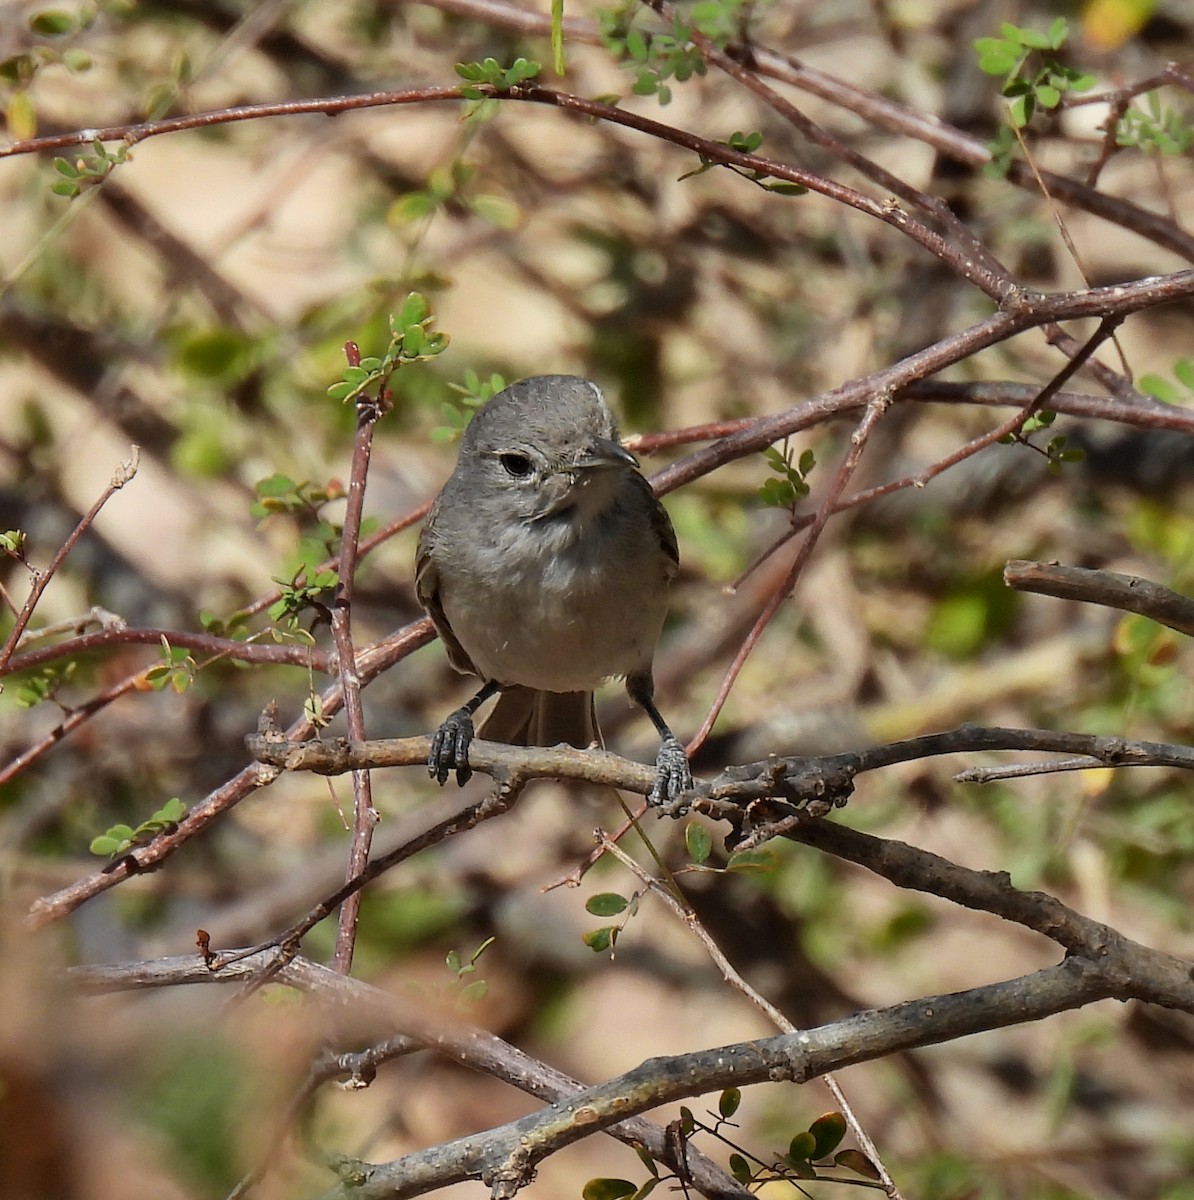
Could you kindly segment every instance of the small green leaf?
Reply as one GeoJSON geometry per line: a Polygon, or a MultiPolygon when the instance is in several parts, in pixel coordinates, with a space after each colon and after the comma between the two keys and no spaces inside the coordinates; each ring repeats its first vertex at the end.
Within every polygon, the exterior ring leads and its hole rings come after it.
{"type": "Polygon", "coordinates": [[[732,1176],[740,1183],[747,1184],[751,1181],[752,1175],[751,1169],[747,1161],[741,1154],[734,1153],[729,1156],[729,1165],[732,1176]]]}
{"type": "Polygon", "coordinates": [[[1173,365],[1173,371],[1176,379],[1188,389],[1194,392],[1194,359],[1188,358],[1180,358],[1173,365]]]}
{"type": "Polygon", "coordinates": [[[1158,375],[1152,374],[1147,374],[1137,379],[1137,387],[1144,393],[1169,404],[1178,404],[1181,398],[1177,388],[1169,381],[1158,375]]]}
{"type": "Polygon", "coordinates": [[[624,897],[616,893],[606,892],[593,895],[587,900],[585,908],[591,915],[602,916],[615,916],[626,910],[630,902],[624,897]]]}
{"type": "Polygon", "coordinates": [[[1046,84],[1039,84],[1034,91],[1037,102],[1043,107],[1049,109],[1057,107],[1061,99],[1061,93],[1057,88],[1046,84]]]}
{"type": "Polygon", "coordinates": [[[167,801],[154,815],[154,819],[167,823],[173,823],[179,821],[186,813],[187,807],[179,798],[175,797],[167,801]]]}
{"type": "Polygon", "coordinates": [[[484,980],[475,980],[461,989],[460,995],[465,1002],[474,1003],[479,1001],[486,996],[488,989],[488,983],[484,980]]]}
{"type": "Polygon", "coordinates": [[[633,1196],[637,1189],[636,1185],[625,1180],[610,1178],[595,1178],[589,1180],[584,1186],[582,1192],[582,1200],[621,1200],[625,1197],[633,1196]]]}
{"type": "Polygon", "coordinates": [[[719,1097],[718,1110],[721,1117],[727,1120],[735,1115],[740,1105],[742,1097],[741,1088],[731,1087],[723,1090],[719,1097]]]}
{"type": "Polygon", "coordinates": [[[611,926],[605,926],[585,933],[582,937],[582,941],[595,952],[602,953],[613,948],[616,941],[617,929],[611,926]]]}
{"type": "Polygon", "coordinates": [[[58,10],[46,10],[33,16],[28,23],[33,34],[44,37],[58,37],[72,32],[76,26],[76,19],[69,13],[58,10]]]}
{"type": "Polygon", "coordinates": [[[816,1149],[816,1140],[814,1134],[806,1130],[796,1134],[791,1140],[787,1154],[788,1160],[793,1163],[806,1162],[811,1159],[816,1149]]]}
{"type": "Polygon", "coordinates": [[[699,865],[704,864],[709,858],[712,847],[712,838],[708,830],[698,822],[692,821],[685,828],[685,841],[687,850],[693,862],[699,865]]]}
{"type": "Polygon", "coordinates": [[[809,1157],[814,1160],[824,1159],[837,1148],[845,1135],[846,1123],[844,1116],[839,1112],[834,1111],[823,1115],[815,1120],[809,1127],[808,1132],[813,1136],[815,1143],[814,1149],[809,1157]]]}
{"type": "Polygon", "coordinates": [[[736,852],[731,856],[727,865],[728,870],[743,873],[773,871],[777,866],[777,860],[773,852],[766,848],[761,848],[736,852]]]}

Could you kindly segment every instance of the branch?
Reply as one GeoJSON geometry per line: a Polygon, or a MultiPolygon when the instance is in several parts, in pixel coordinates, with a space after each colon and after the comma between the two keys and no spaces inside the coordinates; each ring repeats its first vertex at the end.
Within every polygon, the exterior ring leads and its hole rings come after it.
{"type": "MultiPolygon", "coordinates": [[[[222,814],[258,789],[272,783],[280,771],[254,761],[187,811],[172,832],[160,835],[144,846],[137,847],[106,868],[36,901],[30,907],[27,923],[35,929],[68,915],[83,903],[135,874],[153,869],[222,814]]],[[[429,618],[423,618],[362,652],[357,663],[362,681],[370,680],[417,648],[433,640],[434,631],[429,618]]],[[[324,715],[333,716],[344,702],[340,683],[336,680],[320,696],[324,715]]],[[[315,732],[306,718],[295,720],[280,740],[299,741],[315,732]]]]}
{"type": "MultiPolygon", "coordinates": [[[[331,623],[349,738],[363,740],[366,735],[361,683],[352,640],[351,612],[365,490],[374,430],[387,394],[384,385],[376,400],[362,393],[356,402],[357,420],[346,509],[341,538],[340,570],[331,623]]],[[[353,771],[354,828],[346,875],[349,880],[360,874],[368,863],[373,831],[380,818],[373,804],[369,771],[353,771]]],[[[362,894],[358,891],[347,897],[340,909],[334,955],[334,968],[342,974],[350,973],[362,894]]],[[[359,367],[361,356],[355,342],[345,346],[349,365],[359,367]]]]}
{"type": "MultiPolygon", "coordinates": [[[[196,955],[144,961],[68,968],[66,979],[88,995],[196,984],[231,984],[249,982],[272,970],[273,981],[292,986],[322,1002],[331,1013],[349,1017],[353,1030],[379,1022],[401,1032],[371,1055],[368,1051],[339,1056],[341,1062],[318,1063],[312,1073],[323,1079],[348,1074],[362,1083],[380,1059],[422,1048],[432,1049],[454,1063],[502,1080],[542,1100],[565,1099],[583,1090],[583,1084],[532,1057],[488,1031],[429,1011],[406,997],[396,995],[300,958],[283,963],[276,954],[265,953],[236,959],[214,972],[196,955]]],[[[695,1187],[704,1195],[719,1200],[747,1200],[751,1195],[702,1153],[689,1146],[685,1160],[695,1187]]],[[[634,1116],[609,1128],[606,1132],[631,1146],[645,1146],[652,1156],[675,1170],[674,1148],[661,1127],[634,1116]]]]}
{"type": "Polygon", "coordinates": [[[1004,581],[1010,588],[1065,599],[1097,604],[1142,615],[1189,636],[1194,636],[1194,600],[1152,581],[1136,576],[1101,570],[1013,559],[1004,568],[1004,581]]]}
{"type": "MultiPolygon", "coordinates": [[[[515,1121],[376,1166],[361,1165],[352,1182],[331,1194],[344,1200],[399,1200],[470,1179],[483,1179],[495,1200],[513,1196],[531,1177],[538,1162],[566,1146],[623,1121],[626,1116],[721,1089],[766,1082],[803,1082],[851,1065],[993,1029],[1032,1021],[1109,997],[1134,998],[1133,959],[1109,950],[1098,958],[1069,958],[1055,966],[1015,979],[948,995],[933,996],[855,1015],[814,1029],[676,1056],[657,1057],[624,1074],[515,1121]]],[[[1173,959],[1165,964],[1165,979],[1184,996],[1186,1011],[1194,1010],[1194,988],[1185,965],[1173,959]]]]}

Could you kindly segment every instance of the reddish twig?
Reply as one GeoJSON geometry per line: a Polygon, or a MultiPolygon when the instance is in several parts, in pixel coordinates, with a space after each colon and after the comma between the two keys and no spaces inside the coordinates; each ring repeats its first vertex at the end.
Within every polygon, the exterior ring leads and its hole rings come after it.
{"type": "MultiPolygon", "coordinates": [[[[384,384],[376,400],[361,392],[357,399],[357,424],[341,543],[339,583],[332,609],[331,626],[338,662],[349,739],[360,742],[366,740],[364,713],[351,629],[351,612],[365,489],[375,426],[385,402],[386,390],[384,384]]],[[[360,875],[367,864],[374,830],[380,818],[372,802],[371,777],[367,770],[352,771],[354,806],[353,836],[347,869],[347,879],[360,875]]],[[[351,969],[361,898],[359,890],[346,898],[340,910],[332,969],[346,975],[351,969]]],[[[360,353],[354,342],[345,345],[349,366],[360,366],[360,353]]]]}
{"type": "Polygon", "coordinates": [[[791,593],[826,524],[833,513],[847,482],[856,468],[866,443],[875,426],[890,405],[890,394],[882,394],[872,399],[850,439],[850,445],[816,514],[785,578],[762,611],[724,676],[718,692],[700,728],[687,748],[690,755],[696,752],[708,736],[747,658],[784,601],[791,593]]]}

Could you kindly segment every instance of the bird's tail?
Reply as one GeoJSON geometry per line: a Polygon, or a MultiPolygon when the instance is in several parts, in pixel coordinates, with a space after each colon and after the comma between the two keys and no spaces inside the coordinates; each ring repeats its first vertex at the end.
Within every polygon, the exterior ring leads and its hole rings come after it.
{"type": "Polygon", "coordinates": [[[580,748],[604,744],[597,724],[593,692],[551,693],[518,686],[502,690],[496,705],[477,734],[483,739],[513,745],[536,746],[552,746],[563,743],[580,748]]]}

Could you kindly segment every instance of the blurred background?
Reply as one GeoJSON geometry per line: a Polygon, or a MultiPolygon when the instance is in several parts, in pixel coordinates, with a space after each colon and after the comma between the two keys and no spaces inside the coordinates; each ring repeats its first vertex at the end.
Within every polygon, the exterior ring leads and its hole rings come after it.
{"type": "MultiPolygon", "coordinates": [[[[345,341],[380,355],[390,314],[421,290],[452,345],[436,361],[402,369],[376,439],[365,508],[375,530],[430,499],[450,471],[466,407],[456,386],[562,370],[598,380],[631,436],[777,412],[882,367],[990,314],[990,302],[895,230],[818,196],[781,196],[720,168],[695,175],[696,157],[627,129],[513,101],[464,116],[455,102],[256,120],[106,147],[0,159],[0,530],[24,530],[27,561],[43,568],[138,444],[141,469],[85,532],[39,603],[32,627],[78,624],[95,605],[140,629],[262,631],[269,617],[234,618],[332,545],[344,505],[318,497],[347,481],[354,415],[325,391],[343,374],[345,341]],[[263,516],[258,484],[281,474],[311,501],[263,516]]],[[[315,1051],[372,1035],[326,1029],[317,1007],[280,988],[231,1010],[218,987],[80,1002],[54,973],[64,964],[191,953],[199,925],[220,945],[251,944],[288,926],[344,877],[348,781],[286,776],[237,807],[152,874],[127,881],[32,938],[19,924],[29,902],[103,866],[88,844],[113,825],[141,823],[174,796],[189,807],[246,765],[243,739],[271,699],[289,724],[313,686],[307,669],[202,662],[123,694],[25,762],[68,715],[162,659],[159,646],[120,645],[6,679],[0,702],[0,832],[5,910],[0,943],[0,1161],[46,1196],[223,1197],[254,1164],[315,1051]]],[[[1189,436],[1059,417],[1051,432],[1086,454],[1057,472],[1031,447],[998,445],[935,480],[838,517],[744,670],[695,767],[847,748],[976,722],[1191,740],[1190,641],[1136,617],[1008,591],[1001,578],[1009,557],[1133,571],[1189,594],[1194,586],[1194,454],[1189,436]]],[[[646,95],[597,35],[598,7],[568,0],[567,77],[553,76],[543,10],[477,2],[99,0],[91,5],[0,3],[0,92],[11,140],[209,109],[456,82],[456,62],[544,62],[543,83],[624,106],[715,140],[759,130],[763,153],[883,195],[715,70],[646,95]]],[[[904,180],[946,199],[1027,287],[1064,290],[1177,270],[1192,186],[1189,95],[1169,86],[1134,104],[1161,137],[1115,154],[1098,183],[1176,231],[1166,246],[1077,208],[1061,209],[1076,261],[1046,200],[976,165],[1007,118],[999,80],[979,71],[973,39],[1068,18],[1061,59],[1107,88],[1143,80],[1194,51],[1194,23],[1185,3],[806,3],[722,3],[733,34],[851,87],[838,102],[779,85],[805,113],[904,180]],[[883,126],[868,95],[942,122],[955,153],[883,126]]],[[[589,1083],[668,1055],[772,1032],[664,911],[646,901],[608,958],[585,947],[587,896],[634,883],[603,863],[576,889],[541,890],[570,873],[620,812],[543,785],[509,814],[398,868],[366,893],[355,973],[385,988],[455,1005],[448,951],[476,960],[489,989],[464,1015],[589,1083]]],[[[841,1081],[907,1196],[1194,1198],[1194,1019],[1110,1001],[1047,1021],[848,1070],[841,1081]]],[[[1007,756],[924,761],[865,777],[840,819],[1048,892],[1152,946],[1194,955],[1191,786],[1167,770],[1071,773],[977,787],[953,783],[953,771],[1007,756]]],[[[683,875],[693,905],[742,972],[799,1025],[1012,976],[1057,961],[1044,938],[889,886],[800,846],[778,845],[766,873],[683,875]]],[[[773,470],[756,454],[668,495],[684,563],[657,668],[661,708],[683,738],[697,730],[735,650],[792,561],[789,548],[742,575],[789,525],[759,494],[773,470]]],[[[498,1123],[537,1106],[507,1086],[418,1054],[384,1069],[366,1092],[319,1091],[258,1194],[311,1196],[328,1186],[327,1153],[379,1160],[498,1123]]],[[[1001,420],[1008,410],[906,401],[894,406],[867,448],[858,487],[915,473],[1001,420]]],[[[1194,315],[1185,301],[1133,317],[1101,360],[1177,406],[1192,403],[1194,315]]],[[[370,736],[425,733],[471,692],[434,644],[400,662],[365,693],[370,736]]],[[[362,562],[353,630],[361,646],[414,620],[414,526],[362,562]]],[[[768,1159],[833,1102],[820,1084],[752,1088],[733,1137],[768,1159]]],[[[1038,167],[1081,179],[1100,153],[1105,105],[1041,114],[1025,134],[1038,167]]],[[[395,845],[461,800],[411,770],[377,774],[378,846],[395,845]]],[[[548,1160],[526,1196],[575,1196],[592,1175],[645,1176],[630,1150],[600,1139],[548,1160]]],[[[1063,359],[1032,331],[951,369],[949,380],[1045,384],[1063,359]]],[[[654,734],[613,684],[600,702],[610,746],[647,760],[654,734]]],[[[787,449],[815,453],[805,514],[829,481],[854,423],[816,426],[787,449]]],[[[646,824],[672,867],[686,863],[682,827],[646,824]]],[[[0,581],[19,610],[29,573],[8,556],[0,581]]],[[[684,455],[680,445],[642,457],[648,474],[684,455]]],[[[333,933],[321,925],[303,952],[325,958],[333,933]]]]}

